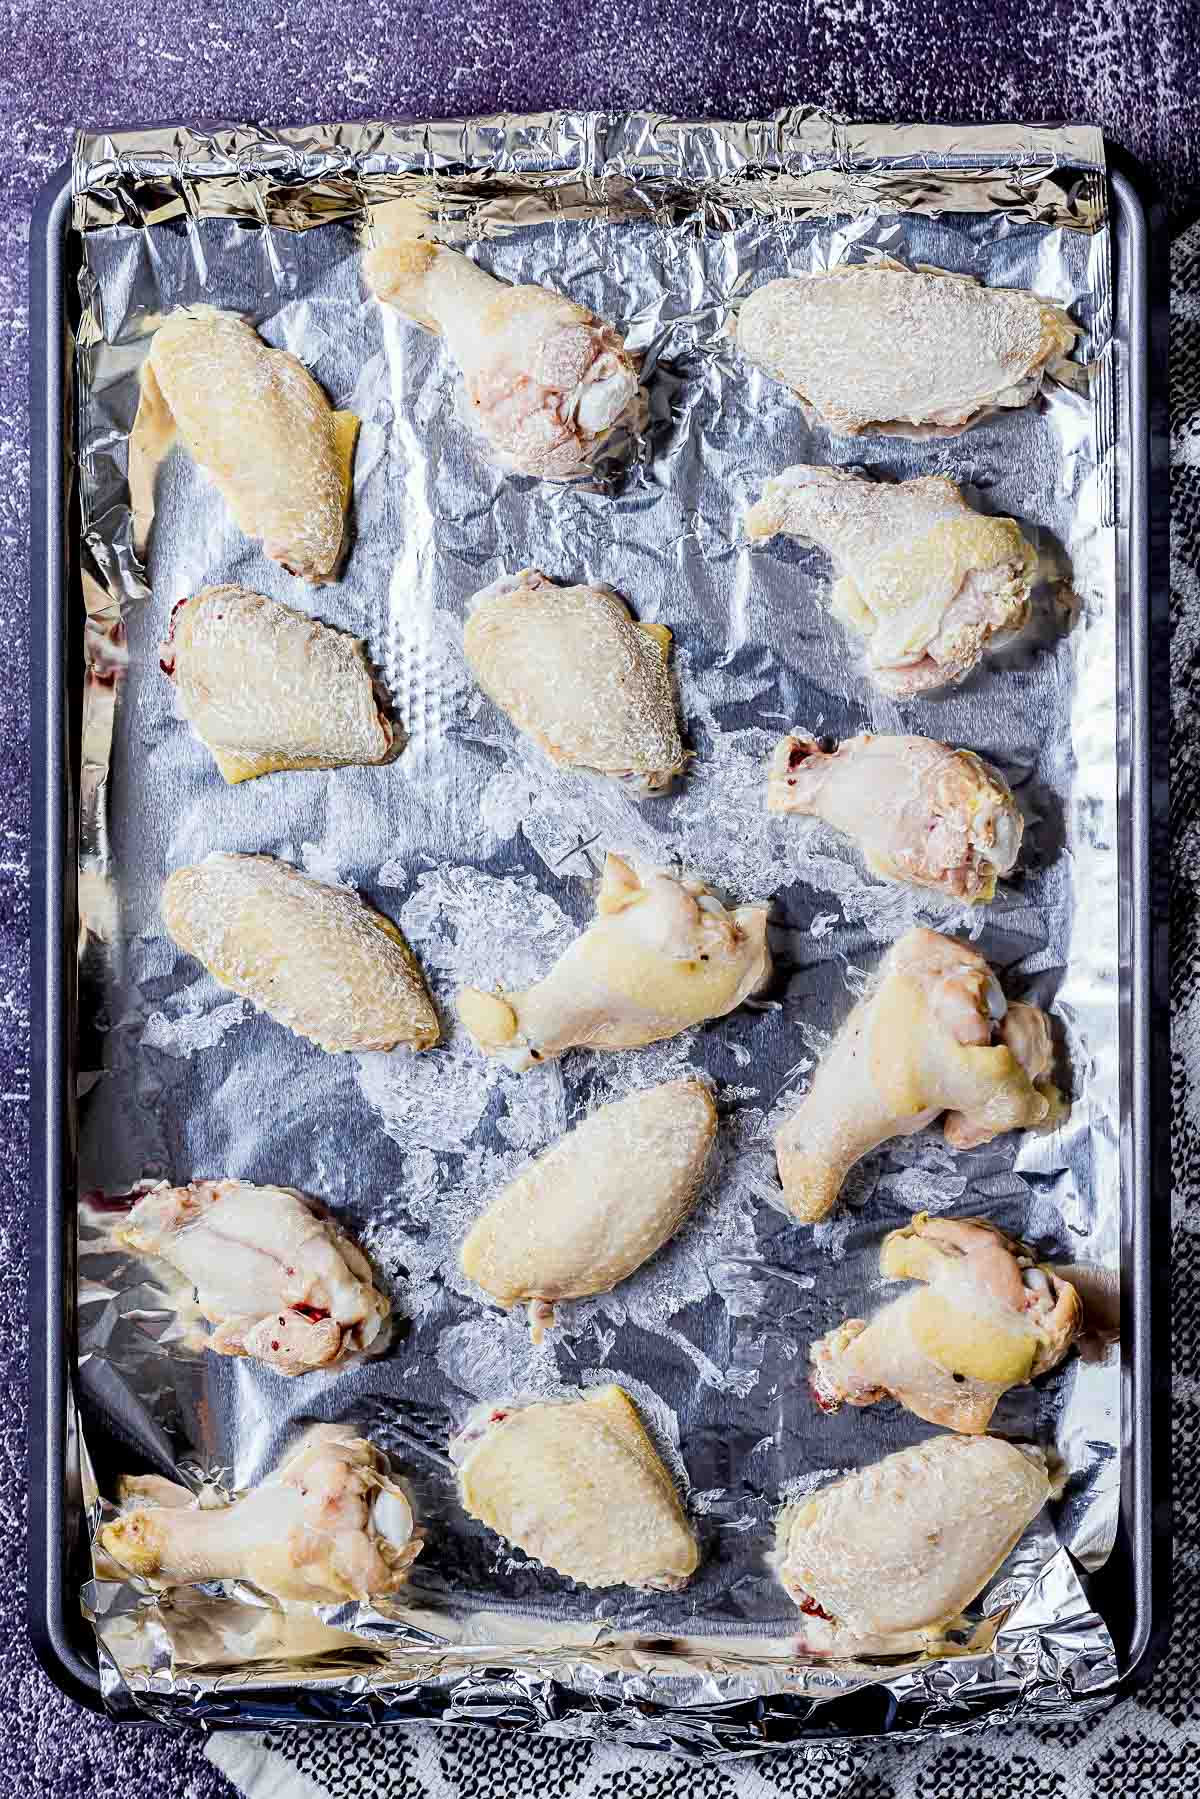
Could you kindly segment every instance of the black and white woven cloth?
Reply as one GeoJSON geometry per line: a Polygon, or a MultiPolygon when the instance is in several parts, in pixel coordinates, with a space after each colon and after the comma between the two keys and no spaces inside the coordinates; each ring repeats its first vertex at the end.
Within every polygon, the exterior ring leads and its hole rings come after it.
{"type": "Polygon", "coordinates": [[[1200,1630],[1200,921],[1196,872],[1200,867],[1200,228],[1199,223],[1174,242],[1171,260],[1172,663],[1172,859],[1171,882],[1174,1162],[1173,1264],[1175,1491],[1174,1624],[1170,1649],[1144,1692],[1078,1724],[986,1731],[914,1745],[838,1754],[818,1761],[789,1751],[745,1762],[701,1764],[652,1753],[473,1728],[278,1733],[265,1737],[217,1736],[207,1756],[250,1799],[819,1799],[958,1799],[966,1791],[1003,1799],[1191,1799],[1200,1794],[1200,1682],[1194,1653],[1200,1630]]]}

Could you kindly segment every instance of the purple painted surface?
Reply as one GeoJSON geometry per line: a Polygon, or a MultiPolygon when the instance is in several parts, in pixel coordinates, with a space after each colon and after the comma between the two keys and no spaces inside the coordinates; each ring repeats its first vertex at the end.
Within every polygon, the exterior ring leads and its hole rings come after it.
{"type": "Polygon", "coordinates": [[[0,83],[0,321],[10,353],[0,374],[0,632],[10,648],[0,698],[0,1612],[0,1760],[6,1791],[23,1799],[221,1799],[233,1789],[203,1761],[198,1744],[155,1730],[115,1729],[65,1700],[34,1664],[23,1630],[25,1141],[28,1082],[28,866],[26,252],[29,213],[37,190],[67,154],[72,128],[184,119],[256,119],[282,124],[337,117],[451,115],[570,106],[651,107],[687,115],[753,116],[787,103],[814,102],[864,118],[1075,118],[1096,121],[1155,170],[1178,228],[1200,209],[1200,6],[1188,0],[1100,0],[1079,8],[1048,0],[958,0],[945,8],[899,0],[846,8],[836,0],[680,0],[678,5],[555,5],[546,0],[469,0],[460,6],[389,0],[328,0],[320,8],[283,0],[212,0],[202,9],[178,0],[3,0],[4,75],[0,83]]]}

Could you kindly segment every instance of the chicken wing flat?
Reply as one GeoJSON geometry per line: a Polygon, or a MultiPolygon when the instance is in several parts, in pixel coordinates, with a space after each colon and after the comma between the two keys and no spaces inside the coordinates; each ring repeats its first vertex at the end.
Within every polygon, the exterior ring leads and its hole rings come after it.
{"type": "Polygon", "coordinates": [[[196,1306],[213,1328],[206,1345],[217,1354],[252,1357],[289,1376],[336,1365],[385,1346],[390,1310],[386,1297],[375,1287],[370,1263],[315,1202],[292,1190],[229,1179],[155,1188],[141,1197],[114,1235],[117,1241],[141,1255],[163,1259],[194,1290],[196,1306]]]}
{"type": "Polygon", "coordinates": [[[998,877],[1009,874],[1015,865],[1023,832],[1023,818],[1005,781],[972,752],[953,748],[924,737],[861,734],[826,753],[812,738],[790,733],[776,747],[769,774],[767,804],[772,812],[816,817],[857,840],[869,870],[884,879],[930,889],[974,905],[993,899],[998,877]]]}
{"type": "Polygon", "coordinates": [[[397,201],[374,208],[371,219],[374,247],[364,256],[365,275],[376,296],[427,330],[442,334],[461,373],[468,417],[505,467],[515,473],[560,481],[586,472],[616,429],[637,419],[642,406],[637,363],[614,328],[584,307],[538,285],[511,286],[493,277],[463,254],[419,235],[427,223],[409,202],[397,201]]]}
{"type": "Polygon", "coordinates": [[[463,1272],[507,1308],[528,1301],[535,1340],[554,1322],[554,1302],[609,1291],[651,1256],[673,1235],[693,1206],[716,1131],[716,1112],[707,1089],[698,1081],[680,1080],[642,1091],[600,1108],[513,1179],[475,1224],[459,1252],[463,1272]]]}
{"type": "Polygon", "coordinates": [[[890,1395],[921,1419],[970,1435],[986,1432],[997,1402],[1010,1387],[1029,1382],[1060,1364],[1081,1330],[1083,1311],[1076,1288],[1047,1264],[1038,1264],[1033,1252],[982,1219],[943,1219],[922,1213],[884,1239],[879,1266],[885,1279],[915,1281],[923,1284],[884,1307],[870,1323],[850,1318],[811,1346],[815,1391],[827,1410],[845,1403],[866,1407],[890,1395]]]}
{"type": "Polygon", "coordinates": [[[608,588],[590,585],[558,587],[538,570],[503,578],[476,596],[465,630],[464,648],[472,672],[490,698],[558,764],[595,771],[619,781],[638,794],[662,790],[682,770],[684,759],[668,665],[671,635],[663,625],[637,625],[622,600],[608,588]]]}
{"type": "Polygon", "coordinates": [[[589,1588],[622,1585],[669,1592],[683,1587],[698,1565],[697,1544],[670,1477],[626,1392],[612,1384],[572,1401],[537,1402],[522,1406],[486,1407],[449,1446],[459,1469],[460,1496],[467,1513],[551,1569],[589,1588]]]}
{"type": "Polygon", "coordinates": [[[870,677],[883,691],[903,698],[963,679],[973,670],[991,641],[1018,632],[1028,620],[1037,556],[1013,520],[974,513],[951,480],[930,475],[903,482],[878,482],[840,470],[797,464],[768,482],[762,498],[747,514],[746,532],[752,542],[781,533],[816,545],[829,554],[839,574],[829,602],[832,615],[863,639],[870,677]]]}
{"type": "Polygon", "coordinates": [[[223,853],[174,872],[163,886],[162,911],[170,935],[218,980],[297,1033],[329,1051],[388,1050],[402,1042],[419,1051],[436,1043],[439,1033],[438,1019],[414,956],[398,928],[349,890],[328,886],[271,857],[223,853]]]}
{"type": "Polygon", "coordinates": [[[813,1626],[827,1653],[852,1653],[855,1647],[908,1632],[937,1639],[987,1584],[1050,1495],[1045,1468],[1011,1444],[996,1438],[943,1435],[899,1451],[785,1508],[777,1522],[777,1567],[782,1583],[810,1621],[825,1620],[826,1630],[813,1626]]]}
{"type": "Polygon", "coordinates": [[[341,559],[359,420],[352,413],[335,411],[303,364],[289,352],[268,347],[244,318],[203,304],[173,311],[156,331],[142,371],[140,403],[130,439],[129,473],[135,540],[144,549],[154,512],[154,481],[157,467],[176,433],[219,490],[240,530],[261,541],[266,555],[309,583],[320,584],[334,578],[341,559]]]}
{"type": "Polygon", "coordinates": [[[375,764],[388,760],[395,746],[392,726],[380,706],[363,642],[280,602],[237,586],[216,586],[179,602],[172,615],[169,640],[162,646],[161,666],[175,685],[181,709],[215,759],[222,776],[232,784],[274,772],[375,764]]]}
{"type": "Polygon", "coordinates": [[[99,1532],[99,1548],[129,1573],[162,1587],[220,1580],[245,1580],[284,1602],[328,1604],[386,1596],[400,1589],[421,1546],[406,1493],[389,1475],[380,1452],[342,1425],[318,1425],[309,1430],[272,1476],[231,1502],[201,1505],[188,1490],[155,1477],[128,1477],[121,1482],[120,1498],[129,1509],[99,1532]]]}
{"type": "Polygon", "coordinates": [[[948,433],[962,429],[993,409],[1025,406],[1036,394],[1044,377],[1070,353],[1078,333],[1065,312],[1026,290],[984,287],[974,277],[935,270],[913,271],[895,263],[884,261],[774,280],[753,291],[741,307],[736,338],[742,354],[765,373],[790,388],[833,432],[843,435],[931,426],[948,433]]]}
{"type": "Polygon", "coordinates": [[[775,1138],[786,1207],[804,1223],[817,1222],[830,1211],[853,1164],[892,1137],[915,1134],[945,1112],[944,1137],[955,1148],[975,1147],[1004,1132],[1057,1124],[1065,1107],[1051,1079],[1053,1047],[1047,1017],[1033,1005],[1008,1003],[985,959],[969,946],[933,931],[917,927],[900,938],[889,952],[875,988],[857,1004],[816,1071],[808,1091],[775,1138]]]}
{"type": "Polygon", "coordinates": [[[637,1047],[673,1036],[690,1027],[730,1012],[768,983],[771,967],[765,906],[743,906],[730,913],[701,881],[656,870],[641,875],[622,856],[608,854],[594,920],[543,980],[525,991],[491,993],[464,987],[456,998],[460,1018],[481,1049],[520,1073],[571,1048],[614,1049],[637,1047]]]}

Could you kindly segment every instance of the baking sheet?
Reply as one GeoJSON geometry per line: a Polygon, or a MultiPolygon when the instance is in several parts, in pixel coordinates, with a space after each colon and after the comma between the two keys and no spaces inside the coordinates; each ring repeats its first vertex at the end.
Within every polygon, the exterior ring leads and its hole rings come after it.
{"type": "MultiPolygon", "coordinates": [[[[807,1393],[807,1344],[835,1321],[879,1304],[878,1241],[913,1209],[985,1214],[1058,1258],[1116,1272],[1118,1251],[1116,659],[1109,235],[1095,133],[932,136],[874,127],[872,168],[839,129],[806,117],[739,127],[567,116],[371,135],[371,126],[302,134],[80,140],[75,214],[83,239],[79,452],[91,666],[85,702],[82,1012],[101,1051],[81,1078],[81,1189],[112,1196],[145,1179],[234,1175],[295,1185],[327,1200],[378,1262],[406,1326],[387,1360],[289,1383],[256,1365],[190,1355],[139,1266],[103,1253],[103,1218],[84,1208],[80,1328],[84,1429],[104,1493],[134,1464],[248,1485],[270,1471],[307,1420],[345,1417],[390,1451],[412,1486],[428,1542],[400,1606],[351,1621],[391,1646],[380,1680],[453,1680],[473,1649],[514,1666],[593,1668],[626,1713],[633,1698],[708,1704],[758,1691],[843,1691],[880,1671],[807,1669],[792,1654],[797,1615],[765,1562],[779,1501],[919,1437],[927,1428],[890,1405],[824,1417],[807,1393]],[[888,943],[913,921],[973,934],[1010,992],[1051,1008],[1075,1102],[1067,1128],[952,1157],[935,1133],[892,1145],[855,1171],[834,1218],[810,1232],[776,1211],[771,1134],[888,943]],[[1094,380],[939,443],[832,438],[734,353],[726,328],[739,296],[773,275],[881,254],[1029,287],[1071,309],[1094,380]],[[556,286],[619,323],[644,358],[653,416],[640,462],[610,484],[552,488],[499,475],[460,422],[445,350],[364,294],[358,260],[364,200],[436,180],[449,228],[497,275],[556,286]],[[1016,516],[1042,556],[1033,628],[958,691],[898,706],[867,687],[845,634],[821,612],[830,567],[816,551],[741,543],[740,515],[771,473],[810,459],[887,474],[949,473],[984,510],[1016,516]],[[201,299],[250,313],[267,339],[299,353],[336,404],[360,412],[352,554],[338,586],[304,590],[238,535],[201,473],[178,451],[162,471],[148,571],[132,555],[123,468],[148,325],[171,306],[201,299]],[[534,979],[583,925],[605,847],[694,868],[738,902],[771,899],[780,978],[764,1003],[640,1053],[585,1054],[518,1078],[478,1057],[447,1002],[458,984],[534,979]],[[535,1349],[523,1320],[482,1308],[457,1273],[456,1245],[496,1187],[593,1104],[692,1070],[711,1077],[723,1120],[718,1155],[698,1211],[672,1245],[614,1294],[560,1308],[561,1326],[535,1349]],[[477,1400],[567,1391],[617,1379],[636,1399],[687,1492],[705,1559],[683,1595],[589,1594],[514,1555],[458,1512],[444,1445],[477,1400]],[[446,1044],[424,1056],[326,1057],[221,990],[165,938],[156,910],[164,874],[215,849],[264,850],[359,888],[405,929],[443,1010],[446,1044]],[[555,775],[475,690],[460,654],[468,598],[498,575],[533,563],[560,581],[609,581],[644,619],[668,623],[694,767],[672,795],[638,804],[585,778],[555,775]],[[174,600],[214,580],[239,580],[366,637],[411,740],[392,767],[276,777],[229,790],[175,711],[156,653],[174,600]],[[821,735],[909,729],[971,746],[1005,772],[1028,816],[1022,870],[980,918],[866,879],[844,840],[762,810],[768,750],[794,724],[821,735]]],[[[1022,1595],[1046,1565],[1080,1618],[1091,1615],[1059,1546],[1094,1568],[1111,1548],[1118,1494],[1119,1368],[1085,1357],[1002,1402],[995,1429],[1053,1446],[1065,1465],[1064,1497],[1022,1542],[982,1613],[1022,1595]]],[[[174,1713],[210,1679],[171,1607],[106,1581],[89,1589],[110,1676],[174,1713]]],[[[1049,1657],[1050,1686],[1103,1684],[1106,1633],[1093,1619],[1087,1656],[1049,1657]]],[[[937,1669],[965,1689],[998,1660],[989,1624],[976,1654],[937,1669]]]]}

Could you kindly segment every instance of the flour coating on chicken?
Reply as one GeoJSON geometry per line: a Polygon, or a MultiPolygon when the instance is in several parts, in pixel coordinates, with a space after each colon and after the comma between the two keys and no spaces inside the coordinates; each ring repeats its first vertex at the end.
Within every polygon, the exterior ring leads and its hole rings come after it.
{"type": "Polygon", "coordinates": [[[139,407],[130,438],[129,477],[136,542],[143,549],[154,515],[154,475],[175,434],[217,487],[242,532],[261,541],[266,555],[310,583],[319,584],[334,578],[341,559],[359,419],[349,412],[335,411],[305,366],[292,353],[267,346],[245,318],[203,304],[172,311],[155,332],[142,372],[139,407]]]}
{"type": "Polygon", "coordinates": [[[271,857],[220,853],[197,865],[176,870],[163,886],[162,909],[167,928],[178,945],[201,961],[215,978],[300,1035],[330,1051],[389,1050],[402,1043],[421,1050],[438,1041],[439,1025],[419,968],[398,927],[364,903],[356,893],[326,885],[271,857]]]}
{"type": "Polygon", "coordinates": [[[612,1290],[672,1237],[694,1203],[716,1131],[716,1112],[707,1089],[698,1081],[680,1080],[645,1090],[596,1110],[513,1179],[474,1225],[463,1244],[460,1259],[465,1273],[506,1308],[528,1301],[535,1340],[554,1322],[554,1302],[612,1290]]]}
{"type": "Polygon", "coordinates": [[[592,585],[557,587],[536,569],[496,581],[475,597],[464,635],[465,655],[478,682],[499,707],[558,764],[592,770],[621,781],[637,794],[662,790],[681,771],[684,759],[668,665],[670,634],[663,625],[637,625],[623,601],[609,589],[592,585]]]}
{"type": "Polygon", "coordinates": [[[481,1049],[520,1073],[573,1047],[612,1049],[637,1047],[671,1037],[691,1026],[729,1013],[767,984],[771,973],[766,906],[744,906],[730,912],[700,880],[655,869],[642,873],[613,852],[607,856],[594,919],[542,981],[522,991],[490,993],[468,986],[457,995],[458,1014],[481,1049]]]}
{"type": "Polygon", "coordinates": [[[535,1559],[591,1589],[620,1585],[671,1592],[684,1586],[698,1564],[698,1547],[672,1480],[626,1392],[612,1384],[577,1399],[481,1407],[449,1448],[459,1470],[460,1497],[467,1513],[535,1559]]]}
{"type": "Polygon", "coordinates": [[[170,636],[162,647],[161,666],[175,684],[181,710],[213,755],[224,778],[232,784],[278,771],[332,768],[381,763],[393,753],[393,730],[378,701],[363,642],[276,600],[237,586],[216,586],[181,601],[172,614],[170,636]]]}
{"type": "Polygon", "coordinates": [[[771,480],[745,520],[748,538],[757,542],[781,533],[817,545],[829,554],[839,574],[829,603],[832,615],[862,638],[871,679],[884,691],[905,698],[967,677],[993,639],[1011,636],[1027,623],[1037,556],[1013,520],[974,513],[951,480],[933,475],[895,483],[867,479],[841,470],[797,464],[771,480]]]}
{"type": "Polygon", "coordinates": [[[1069,354],[1078,333],[1063,310],[1025,290],[984,287],[972,277],[935,270],[913,271],[888,260],[772,280],[750,294],[739,311],[736,342],[745,358],[788,387],[834,432],[844,434],[931,426],[947,432],[962,429],[993,408],[1023,407],[1035,396],[1043,380],[1069,354]]]}
{"type": "Polygon", "coordinates": [[[428,223],[409,201],[396,201],[373,208],[370,222],[373,245],[364,258],[365,275],[376,296],[425,329],[441,333],[461,373],[466,410],[473,427],[485,437],[503,466],[516,473],[557,480],[584,474],[618,428],[636,425],[643,408],[637,363],[614,328],[583,306],[545,288],[532,285],[511,286],[490,275],[468,257],[421,235],[428,223]]]}

